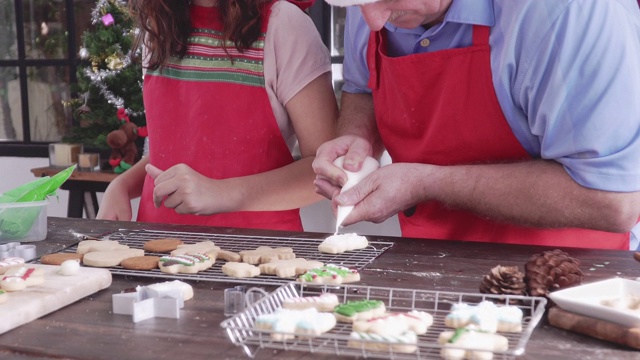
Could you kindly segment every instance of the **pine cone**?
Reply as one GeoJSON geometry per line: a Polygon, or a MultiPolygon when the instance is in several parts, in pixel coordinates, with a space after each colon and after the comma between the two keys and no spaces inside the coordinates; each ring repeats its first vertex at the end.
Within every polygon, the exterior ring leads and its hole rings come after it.
{"type": "Polygon", "coordinates": [[[525,265],[525,282],[527,286],[527,291],[530,296],[546,296],[553,291],[578,285],[582,282],[584,275],[580,268],[580,261],[570,256],[565,252],[558,249],[551,251],[546,251],[540,254],[533,255],[525,265]]]}
{"type": "Polygon", "coordinates": [[[526,296],[526,285],[523,280],[524,274],[520,272],[517,266],[504,266],[498,265],[491,269],[490,273],[484,276],[480,285],[479,289],[481,293],[490,294],[519,295],[526,296]]]}

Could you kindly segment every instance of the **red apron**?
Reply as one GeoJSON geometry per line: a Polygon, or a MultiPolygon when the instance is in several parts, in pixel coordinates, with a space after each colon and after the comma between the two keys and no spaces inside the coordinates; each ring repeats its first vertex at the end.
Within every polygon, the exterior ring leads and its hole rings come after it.
{"type": "MultiPolygon", "coordinates": [[[[149,134],[149,162],[163,170],[182,162],[205,176],[216,179],[221,179],[244,176],[265,172],[288,165],[294,161],[279,128],[271,107],[265,85],[262,63],[264,37],[268,24],[269,14],[264,15],[263,34],[253,47],[240,54],[232,45],[227,48],[235,60],[232,65],[218,42],[222,28],[216,7],[191,7],[192,34],[189,41],[187,54],[183,60],[172,62],[162,71],[147,72],[144,83],[144,98],[149,134]]],[[[232,227],[303,231],[298,209],[285,211],[245,212],[224,213],[206,216],[179,214],[165,207],[155,208],[152,199],[154,185],[152,177],[146,176],[138,214],[138,221],[232,227]]]]}
{"type": "MultiPolygon", "coordinates": [[[[394,162],[423,163],[447,165],[517,161],[531,159],[514,135],[503,114],[494,91],[490,63],[489,26],[473,26],[473,46],[398,57],[387,57],[385,29],[371,34],[367,54],[370,73],[369,87],[373,90],[377,125],[385,146],[394,162]]],[[[411,237],[590,248],[629,249],[629,235],[574,228],[554,229],[529,228],[502,223],[480,217],[468,211],[447,209],[442,203],[433,201],[418,204],[415,214],[409,217],[399,213],[399,220],[403,236],[411,237]]]]}

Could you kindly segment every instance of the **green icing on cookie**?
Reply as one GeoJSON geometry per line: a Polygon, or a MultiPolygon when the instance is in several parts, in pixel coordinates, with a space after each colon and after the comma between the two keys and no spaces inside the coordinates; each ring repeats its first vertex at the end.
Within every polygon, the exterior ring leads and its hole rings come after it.
{"type": "Polygon", "coordinates": [[[330,265],[327,265],[322,267],[314,269],[309,270],[304,274],[299,277],[302,280],[309,282],[318,277],[331,277],[336,276],[345,277],[352,273],[351,270],[343,267],[339,267],[330,265]]]}
{"type": "Polygon", "coordinates": [[[338,314],[343,315],[349,317],[353,316],[354,314],[378,308],[383,305],[383,301],[373,300],[362,300],[358,301],[349,301],[344,304],[339,305],[333,310],[338,314]]]}
{"type": "Polygon", "coordinates": [[[458,341],[459,339],[464,333],[469,331],[468,329],[464,328],[459,328],[455,330],[454,335],[450,338],[448,342],[450,343],[454,343],[458,341]]]}

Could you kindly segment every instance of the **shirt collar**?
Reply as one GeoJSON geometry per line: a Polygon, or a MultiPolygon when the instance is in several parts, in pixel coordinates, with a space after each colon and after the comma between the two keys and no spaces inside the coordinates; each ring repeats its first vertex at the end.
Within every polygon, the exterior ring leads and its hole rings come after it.
{"type": "MultiPolygon", "coordinates": [[[[493,26],[495,23],[493,0],[453,0],[451,5],[445,16],[445,20],[439,27],[443,26],[446,22],[453,22],[457,23],[478,25],[493,26]]],[[[397,32],[408,32],[412,33],[416,31],[421,33],[425,31],[421,28],[411,29],[402,29],[386,22],[385,27],[388,31],[397,32]]]]}
{"type": "Polygon", "coordinates": [[[493,0],[453,0],[451,5],[445,16],[445,22],[454,22],[466,24],[493,26],[495,23],[493,0]]]}

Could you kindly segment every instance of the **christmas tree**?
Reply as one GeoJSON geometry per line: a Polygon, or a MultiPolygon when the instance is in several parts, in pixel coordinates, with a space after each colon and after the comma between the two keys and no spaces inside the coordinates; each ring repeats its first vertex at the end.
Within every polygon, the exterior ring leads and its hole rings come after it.
{"type": "Polygon", "coordinates": [[[119,128],[123,121],[123,110],[129,120],[139,126],[146,124],[142,98],[142,68],[140,62],[131,60],[140,56],[140,49],[132,49],[137,30],[129,13],[127,1],[121,0],[99,0],[92,12],[92,27],[83,34],[82,39],[83,45],[78,54],[85,65],[78,68],[77,75],[78,81],[73,90],[77,97],[64,104],[73,109],[75,127],[62,140],[69,143],[82,143],[86,147],[101,149],[107,149],[106,137],[108,133],[119,128]]]}

